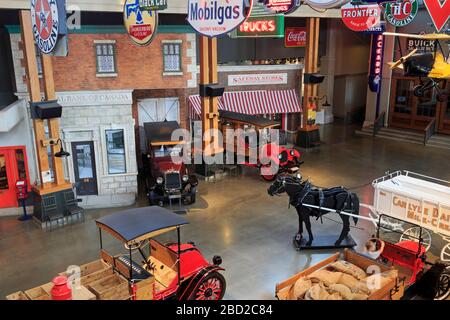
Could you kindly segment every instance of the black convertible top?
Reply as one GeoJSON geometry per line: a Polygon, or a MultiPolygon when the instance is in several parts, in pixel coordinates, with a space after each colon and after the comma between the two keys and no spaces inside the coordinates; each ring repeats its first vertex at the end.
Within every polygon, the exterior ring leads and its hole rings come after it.
{"type": "Polygon", "coordinates": [[[163,121],[165,122],[160,122],[144,123],[144,128],[146,137],[150,143],[154,144],[167,142],[171,142],[171,138],[172,132],[177,129],[181,129],[177,121],[163,121]]]}
{"type": "Polygon", "coordinates": [[[260,128],[264,128],[275,127],[280,125],[280,123],[260,116],[250,115],[228,111],[220,110],[219,115],[220,119],[224,121],[238,122],[253,125],[260,128]]]}
{"type": "Polygon", "coordinates": [[[123,242],[129,242],[142,237],[145,237],[149,238],[156,235],[158,231],[188,224],[187,220],[167,209],[157,206],[135,208],[123,211],[97,219],[96,223],[98,227],[106,230],[123,242]]]}

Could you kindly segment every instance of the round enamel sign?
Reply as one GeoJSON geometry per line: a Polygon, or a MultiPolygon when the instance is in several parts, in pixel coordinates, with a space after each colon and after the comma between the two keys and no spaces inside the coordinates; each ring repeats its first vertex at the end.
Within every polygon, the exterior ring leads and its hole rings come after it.
{"type": "Polygon", "coordinates": [[[127,31],[130,37],[135,44],[139,46],[145,46],[150,44],[156,34],[157,27],[158,23],[158,16],[157,11],[140,9],[139,0],[126,0],[124,4],[124,24],[127,31]]]}
{"type": "Polygon", "coordinates": [[[416,16],[418,12],[418,4],[417,0],[405,0],[399,3],[394,2],[385,4],[385,17],[388,22],[393,25],[397,27],[402,27],[407,25],[413,21],[416,16]]]}
{"type": "Polygon", "coordinates": [[[56,0],[32,0],[30,10],[32,27],[35,41],[40,51],[46,54],[51,53],[57,44],[59,29],[58,10],[56,0]]]}
{"type": "Polygon", "coordinates": [[[214,37],[228,33],[236,28],[247,19],[251,12],[253,0],[212,0],[208,1],[202,0],[188,0],[188,15],[187,20],[194,30],[203,35],[210,37],[214,37]]]}
{"type": "Polygon", "coordinates": [[[381,7],[377,4],[355,5],[348,3],[341,8],[341,13],[342,19],[345,25],[350,29],[354,31],[367,31],[379,25],[381,20],[381,7]]]}
{"type": "Polygon", "coordinates": [[[340,7],[344,4],[350,1],[351,0],[306,0],[303,2],[309,5],[309,6],[314,8],[325,9],[338,8],[340,7]]]}

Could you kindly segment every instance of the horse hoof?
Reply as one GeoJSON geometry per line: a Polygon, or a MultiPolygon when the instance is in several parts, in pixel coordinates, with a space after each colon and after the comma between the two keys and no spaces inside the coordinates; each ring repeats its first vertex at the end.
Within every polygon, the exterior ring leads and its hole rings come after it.
{"type": "Polygon", "coordinates": [[[307,246],[311,246],[312,244],[312,240],[311,240],[307,242],[306,245],[307,246]]]}
{"type": "Polygon", "coordinates": [[[335,244],[335,246],[340,246],[341,245],[341,241],[336,241],[335,244]]]}

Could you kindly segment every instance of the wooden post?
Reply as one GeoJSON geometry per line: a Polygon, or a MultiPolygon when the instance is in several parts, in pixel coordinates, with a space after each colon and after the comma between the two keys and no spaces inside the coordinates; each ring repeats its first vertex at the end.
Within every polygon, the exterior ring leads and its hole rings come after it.
{"type": "MultiPolygon", "coordinates": [[[[21,10],[20,15],[21,31],[27,79],[28,90],[30,95],[30,101],[35,103],[41,101],[41,93],[40,88],[35,45],[31,23],[30,10],[21,10]]],[[[40,181],[43,188],[49,187],[52,183],[44,183],[44,172],[49,171],[49,162],[47,152],[47,148],[42,145],[41,141],[45,140],[45,132],[44,121],[40,119],[34,119],[33,123],[38,164],[40,181]]]]}
{"type": "MultiPolygon", "coordinates": [[[[319,42],[320,20],[319,18],[307,18],[307,43],[305,61],[305,74],[318,73],[318,60],[319,56],[318,52],[319,48],[319,42]]],[[[317,99],[318,97],[318,85],[312,84],[305,84],[304,87],[303,110],[303,119],[300,130],[303,131],[312,131],[318,129],[317,125],[308,125],[308,119],[311,118],[311,112],[308,107],[313,103],[318,103],[317,99]]]]}

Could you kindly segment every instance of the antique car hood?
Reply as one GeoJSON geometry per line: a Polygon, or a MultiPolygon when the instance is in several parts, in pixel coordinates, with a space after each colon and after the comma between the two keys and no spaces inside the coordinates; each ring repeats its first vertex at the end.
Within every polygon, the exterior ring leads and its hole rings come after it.
{"type": "Polygon", "coordinates": [[[182,163],[178,164],[173,163],[173,162],[170,157],[165,157],[160,159],[156,158],[154,160],[154,164],[156,169],[162,174],[168,171],[177,171],[181,172],[183,165],[182,163]]]}

